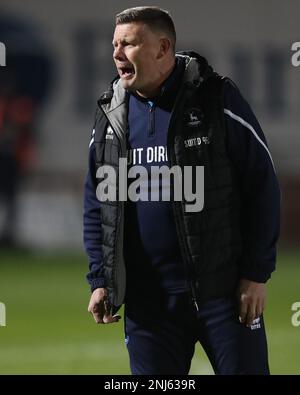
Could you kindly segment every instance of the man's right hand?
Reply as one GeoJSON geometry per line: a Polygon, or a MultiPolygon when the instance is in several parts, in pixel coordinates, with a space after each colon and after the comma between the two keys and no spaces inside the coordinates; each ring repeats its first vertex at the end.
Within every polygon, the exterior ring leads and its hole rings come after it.
{"type": "Polygon", "coordinates": [[[107,296],[107,290],[104,288],[98,288],[93,291],[91,296],[88,308],[88,312],[92,314],[96,323],[101,324],[106,324],[111,323],[118,322],[121,316],[117,315],[112,316],[107,296]]]}

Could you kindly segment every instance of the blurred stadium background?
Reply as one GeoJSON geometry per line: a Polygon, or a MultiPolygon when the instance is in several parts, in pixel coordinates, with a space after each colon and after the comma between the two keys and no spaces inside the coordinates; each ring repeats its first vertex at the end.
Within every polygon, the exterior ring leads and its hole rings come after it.
{"type": "MultiPolygon", "coordinates": [[[[300,40],[299,17],[300,5],[298,1],[271,0],[267,2],[230,0],[223,2],[212,0],[176,2],[170,1],[126,1],[78,0],[61,2],[57,0],[2,0],[0,6],[0,41],[6,45],[7,65],[0,68],[0,177],[4,184],[0,185],[1,198],[0,213],[0,301],[6,305],[6,327],[0,327],[0,374],[128,374],[129,370],[122,323],[98,327],[86,312],[89,292],[85,279],[87,263],[82,244],[82,196],[89,141],[97,97],[115,74],[111,58],[112,52],[111,40],[114,28],[114,15],[127,7],[152,4],[167,8],[174,18],[178,35],[178,50],[193,49],[205,55],[220,73],[230,76],[238,85],[256,113],[268,140],[282,188],[282,228],[279,246],[278,268],[268,286],[268,307],[266,313],[266,324],[268,328],[271,371],[275,374],[300,374],[300,327],[291,326],[292,304],[300,300],[300,235],[298,223],[300,211],[300,167],[299,144],[300,69],[291,65],[291,44],[300,40]]],[[[212,373],[206,357],[198,346],[190,373],[212,373]]]]}

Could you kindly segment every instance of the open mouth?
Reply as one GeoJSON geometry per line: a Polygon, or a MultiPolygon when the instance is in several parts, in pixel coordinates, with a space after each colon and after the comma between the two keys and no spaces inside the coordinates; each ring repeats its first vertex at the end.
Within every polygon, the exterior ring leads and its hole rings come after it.
{"type": "Polygon", "coordinates": [[[128,66],[123,66],[119,67],[119,73],[121,78],[127,79],[131,78],[135,74],[134,67],[130,65],[126,65],[128,66]]]}

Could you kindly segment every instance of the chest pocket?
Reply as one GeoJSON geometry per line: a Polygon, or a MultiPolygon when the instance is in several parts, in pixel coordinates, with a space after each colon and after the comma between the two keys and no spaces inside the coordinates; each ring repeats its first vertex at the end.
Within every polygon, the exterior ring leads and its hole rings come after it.
{"type": "Polygon", "coordinates": [[[206,156],[209,155],[213,142],[213,135],[212,128],[208,120],[199,109],[190,109],[185,112],[184,121],[184,138],[183,140],[184,148],[187,160],[191,165],[196,163],[200,165],[204,165],[206,156]]]}

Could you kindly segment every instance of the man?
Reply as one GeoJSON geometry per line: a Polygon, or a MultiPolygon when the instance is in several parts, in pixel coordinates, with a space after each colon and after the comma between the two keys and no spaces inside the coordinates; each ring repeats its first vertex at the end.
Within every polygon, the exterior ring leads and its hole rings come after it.
{"type": "Polygon", "coordinates": [[[129,354],[132,374],[188,374],[196,342],[200,341],[209,358],[216,374],[269,374],[266,337],[262,315],[265,303],[266,283],[275,267],[275,246],[279,231],[280,194],[273,163],[263,132],[249,106],[233,83],[215,73],[204,58],[193,52],[175,54],[176,35],[173,21],[167,12],[156,7],[138,7],[118,13],[113,40],[113,56],[119,75],[99,100],[90,146],[89,169],[85,186],[84,239],[89,259],[90,272],[87,276],[92,292],[88,310],[99,324],[116,323],[121,318],[116,313],[121,305],[125,302],[125,339],[129,354]],[[150,180],[144,177],[137,188],[138,173],[152,174],[153,166],[165,166],[182,170],[184,189],[197,188],[200,173],[194,172],[188,180],[184,170],[204,166],[204,205],[201,210],[193,211],[189,209],[186,195],[179,201],[175,199],[176,177],[167,181],[157,177],[150,180]],[[137,198],[125,199],[120,180],[124,182],[126,175],[120,164],[128,158],[128,190],[135,190],[137,198]],[[104,199],[110,187],[117,191],[118,199],[104,199]],[[160,193],[160,199],[147,199],[156,188],[160,193]],[[108,167],[116,172],[116,177],[108,178],[108,167]],[[170,201],[162,197],[171,190],[170,201]]]}

